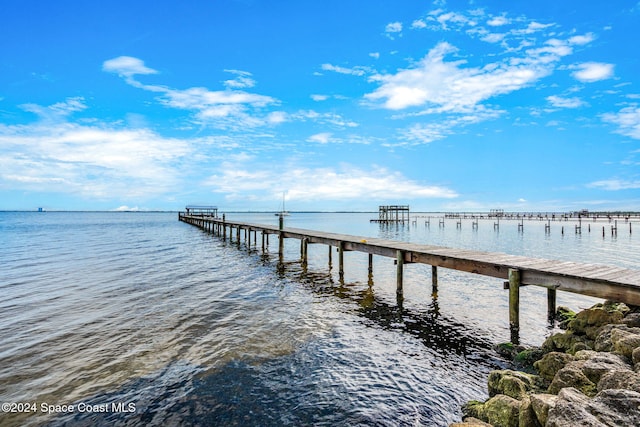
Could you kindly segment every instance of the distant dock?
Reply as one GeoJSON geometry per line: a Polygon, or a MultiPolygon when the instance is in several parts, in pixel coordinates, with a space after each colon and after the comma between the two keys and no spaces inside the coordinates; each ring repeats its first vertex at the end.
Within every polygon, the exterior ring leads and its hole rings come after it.
{"type": "Polygon", "coordinates": [[[235,241],[240,245],[242,232],[249,249],[252,243],[257,246],[257,232],[261,234],[263,252],[268,247],[270,234],[278,236],[278,253],[282,260],[285,239],[292,238],[300,241],[301,262],[306,266],[308,244],[323,244],[329,247],[328,257],[331,263],[332,247],[338,248],[338,266],[340,278],[344,278],[344,253],[352,250],[369,254],[369,271],[372,271],[373,255],[394,258],[397,271],[396,285],[398,298],[402,298],[404,264],[419,263],[432,265],[432,290],[436,294],[438,286],[438,267],[452,269],[506,280],[503,284],[509,291],[509,320],[512,343],[519,343],[519,321],[520,287],[528,285],[547,287],[548,314],[550,318],[556,313],[556,291],[564,291],[622,302],[632,305],[640,305],[640,270],[636,270],[602,265],[533,258],[489,252],[466,250],[381,239],[285,227],[281,216],[279,226],[227,221],[214,215],[192,209],[177,216],[180,221],[196,226],[225,240],[235,241]]]}

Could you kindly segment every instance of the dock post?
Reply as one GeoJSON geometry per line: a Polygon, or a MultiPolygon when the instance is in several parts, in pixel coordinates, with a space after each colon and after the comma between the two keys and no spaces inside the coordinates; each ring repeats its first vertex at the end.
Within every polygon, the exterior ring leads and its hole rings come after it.
{"type": "Polygon", "coordinates": [[[226,241],[226,223],[225,225],[226,218],[224,213],[223,212],[222,219],[222,233],[223,241],[226,241]]]}
{"type": "Polygon", "coordinates": [[[330,244],[328,247],[328,261],[329,269],[331,269],[332,265],[332,247],[330,244]]]}
{"type": "Polygon", "coordinates": [[[556,289],[552,288],[548,288],[547,292],[548,308],[548,319],[551,324],[555,318],[556,310],[556,293],[557,293],[556,289]]]}
{"type": "Polygon", "coordinates": [[[301,254],[302,262],[303,266],[306,266],[308,262],[308,238],[303,238],[301,241],[301,254]]]}
{"type": "Polygon", "coordinates": [[[516,269],[509,269],[509,314],[511,338],[511,342],[516,345],[519,344],[519,290],[521,282],[520,271],[516,269]]]}
{"type": "Polygon", "coordinates": [[[282,259],[284,248],[284,235],[283,230],[284,220],[283,215],[280,215],[279,218],[279,255],[280,259],[282,259]]]}
{"type": "Polygon", "coordinates": [[[265,234],[264,229],[261,233],[261,237],[262,249],[263,253],[265,250],[265,234]]]}
{"type": "Polygon", "coordinates": [[[437,294],[438,286],[438,279],[437,266],[434,265],[433,264],[431,269],[432,271],[432,294],[437,294]]]}
{"type": "Polygon", "coordinates": [[[401,250],[396,250],[397,272],[397,295],[400,297],[403,293],[403,276],[404,256],[404,252],[401,250]]]}
{"type": "Polygon", "coordinates": [[[368,273],[371,277],[373,273],[373,254],[369,253],[368,256],[368,273]]]}
{"type": "Polygon", "coordinates": [[[338,249],[339,259],[339,274],[340,280],[344,280],[344,242],[340,240],[338,249]]]}

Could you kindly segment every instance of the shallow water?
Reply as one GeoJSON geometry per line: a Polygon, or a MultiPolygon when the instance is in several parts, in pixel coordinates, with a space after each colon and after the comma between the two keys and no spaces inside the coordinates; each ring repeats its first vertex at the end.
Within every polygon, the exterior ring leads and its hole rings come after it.
{"type": "MultiPolygon", "coordinates": [[[[372,287],[368,284],[366,254],[346,253],[344,283],[329,263],[327,246],[310,244],[308,268],[299,265],[299,242],[287,239],[284,265],[278,265],[277,242],[273,235],[268,252],[220,240],[178,220],[176,213],[3,213],[0,217],[0,401],[31,404],[18,406],[23,413],[0,413],[0,425],[445,425],[460,419],[460,405],[470,399],[486,399],[486,377],[490,370],[508,365],[491,349],[494,344],[509,340],[507,297],[500,280],[440,269],[438,298],[431,295],[430,266],[414,264],[405,267],[404,302],[396,301],[393,260],[375,257],[372,287]]],[[[561,236],[559,224],[552,224],[552,234],[545,234],[543,222],[526,222],[523,234],[517,231],[516,222],[503,222],[497,232],[489,221],[472,230],[470,219],[458,230],[453,219],[440,229],[438,223],[383,227],[367,221],[376,214],[293,214],[285,220],[288,226],[556,259],[604,263],[640,269],[640,241],[632,234],[619,232],[617,239],[596,232],[574,235],[570,222],[561,236]]],[[[528,286],[521,291],[521,341],[537,345],[553,331],[546,323],[546,290],[528,286]]],[[[578,310],[598,300],[559,292],[558,303],[578,310]]],[[[274,224],[278,219],[272,215],[227,213],[227,219],[274,224]]]]}

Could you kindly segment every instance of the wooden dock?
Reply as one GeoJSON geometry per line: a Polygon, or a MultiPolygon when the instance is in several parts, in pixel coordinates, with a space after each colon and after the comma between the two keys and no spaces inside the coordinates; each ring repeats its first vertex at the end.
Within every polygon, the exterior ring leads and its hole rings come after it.
{"type": "Polygon", "coordinates": [[[338,266],[340,278],[344,277],[343,253],[349,251],[369,253],[369,270],[372,270],[372,255],[394,258],[397,270],[397,295],[402,299],[403,287],[403,265],[411,262],[432,265],[432,291],[437,292],[438,281],[437,267],[446,268],[503,279],[505,289],[509,289],[509,319],[512,343],[519,343],[519,288],[528,284],[548,288],[548,313],[551,318],[556,311],[556,291],[564,291],[622,302],[632,305],[640,305],[640,270],[592,264],[534,258],[498,253],[458,249],[429,245],[293,228],[284,228],[281,216],[279,226],[226,221],[225,218],[179,213],[179,220],[196,226],[230,241],[234,239],[240,244],[241,231],[250,246],[252,233],[257,246],[257,232],[261,233],[263,251],[268,244],[268,237],[273,234],[278,236],[280,258],[283,254],[284,239],[291,238],[301,240],[301,262],[307,264],[307,244],[323,244],[329,246],[329,258],[332,246],[338,248],[338,266]]]}

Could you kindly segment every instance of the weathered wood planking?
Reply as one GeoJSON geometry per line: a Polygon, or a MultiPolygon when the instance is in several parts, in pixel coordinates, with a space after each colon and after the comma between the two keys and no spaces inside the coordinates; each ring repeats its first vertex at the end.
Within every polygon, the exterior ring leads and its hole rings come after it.
{"type": "MultiPolygon", "coordinates": [[[[467,250],[357,236],[294,228],[283,228],[267,225],[224,221],[218,218],[205,219],[198,217],[192,219],[200,224],[206,222],[219,227],[235,227],[238,233],[242,229],[280,235],[284,238],[305,239],[307,243],[318,243],[342,248],[346,251],[357,251],[397,259],[401,255],[403,263],[420,263],[503,279],[509,279],[509,270],[518,270],[520,285],[532,285],[619,301],[634,305],[640,305],[640,271],[603,265],[534,258],[497,253],[467,250]]],[[[181,220],[190,219],[185,215],[180,215],[181,220]]]]}

